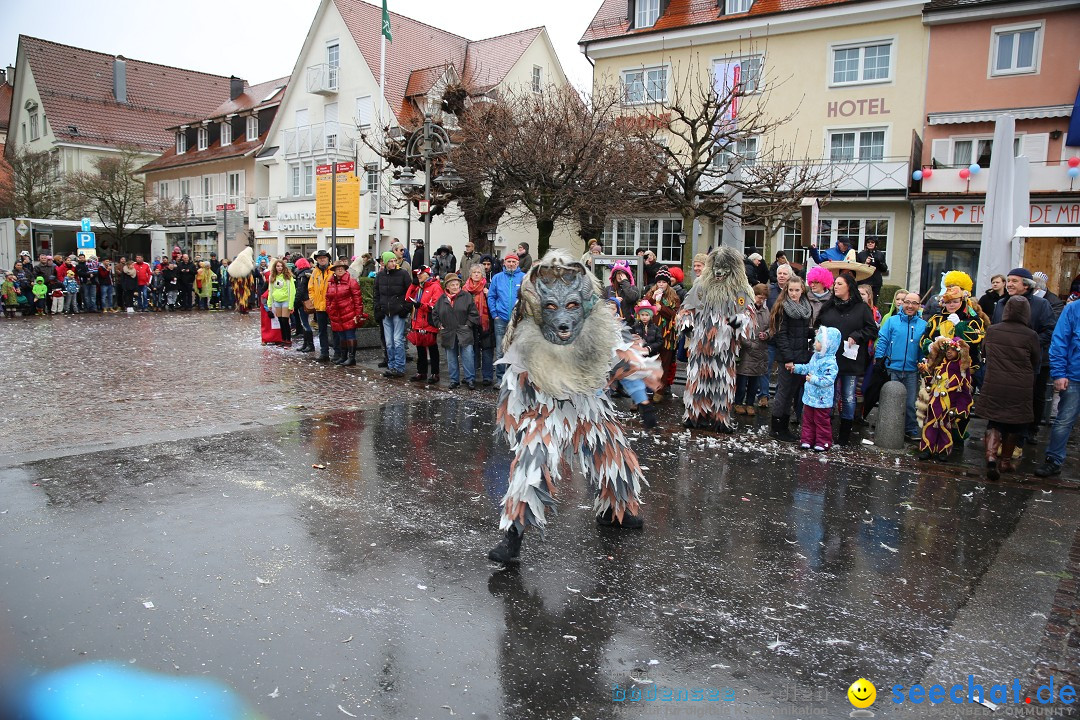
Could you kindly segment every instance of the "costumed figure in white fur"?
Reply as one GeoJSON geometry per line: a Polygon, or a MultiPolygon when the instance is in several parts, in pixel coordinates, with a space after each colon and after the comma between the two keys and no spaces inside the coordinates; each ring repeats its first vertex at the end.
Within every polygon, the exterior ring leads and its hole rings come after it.
{"type": "Polygon", "coordinates": [[[749,340],[753,329],[754,295],[748,283],[741,254],[732,248],[722,247],[710,252],[700,277],[685,298],[678,319],[678,329],[690,331],[686,346],[688,360],[684,395],[684,425],[691,428],[713,429],[725,433],[733,432],[731,413],[736,384],[736,370],[741,343],[749,340]]]}
{"type": "Polygon", "coordinates": [[[601,298],[598,281],[583,265],[561,250],[553,250],[532,266],[523,283],[504,340],[504,356],[499,362],[507,366],[502,380],[497,415],[497,432],[504,433],[514,454],[499,527],[506,535],[487,556],[496,563],[516,562],[525,530],[530,527],[545,528],[547,510],[554,510],[558,485],[565,465],[576,459],[588,481],[595,486],[594,510],[599,524],[625,528],[642,527],[639,493],[645,481],[637,457],[626,439],[604,388],[617,382],[643,382],[654,389],[660,385],[662,369],[657,359],[647,357],[647,351],[601,298]]]}
{"type": "Polygon", "coordinates": [[[254,297],[255,279],[253,274],[255,267],[252,247],[245,247],[228,266],[227,271],[230,278],[237,310],[242,314],[246,314],[258,304],[259,299],[254,297]]]}

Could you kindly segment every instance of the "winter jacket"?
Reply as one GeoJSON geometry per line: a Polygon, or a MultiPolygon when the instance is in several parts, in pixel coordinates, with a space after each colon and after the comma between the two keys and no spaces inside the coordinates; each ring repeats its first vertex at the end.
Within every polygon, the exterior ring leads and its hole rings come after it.
{"type": "Polygon", "coordinates": [[[854,360],[844,356],[838,351],[837,359],[840,375],[863,375],[869,363],[869,344],[877,337],[878,329],[871,310],[857,293],[845,301],[838,300],[835,296],[827,303],[823,305],[817,317],[815,327],[829,327],[836,328],[845,342],[850,336],[859,346],[858,355],[854,360]]]}
{"type": "Polygon", "coordinates": [[[885,252],[877,250],[871,251],[865,249],[856,253],[856,262],[871,265],[875,270],[873,274],[868,278],[859,282],[859,284],[865,284],[870,286],[875,289],[875,294],[879,291],[883,283],[883,277],[889,273],[889,269],[887,265],[885,252]],[[873,262],[867,262],[872,258],[873,262]]]}
{"type": "Polygon", "coordinates": [[[414,307],[411,330],[424,333],[437,334],[437,329],[431,322],[431,312],[439,298],[443,295],[443,288],[437,279],[430,278],[424,285],[410,285],[406,294],[406,301],[414,307]]]}
{"type": "Polygon", "coordinates": [[[98,284],[101,286],[109,286],[113,285],[113,279],[112,272],[104,265],[100,265],[98,271],[98,284]]]}
{"type": "Polygon", "coordinates": [[[159,272],[152,275],[149,287],[151,291],[160,291],[165,289],[165,279],[162,273],[159,272]]]}
{"type": "Polygon", "coordinates": [[[196,295],[201,298],[211,298],[213,291],[213,273],[209,267],[204,268],[200,267],[196,273],[196,295]]]}
{"type": "Polygon", "coordinates": [[[808,287],[804,295],[810,303],[812,308],[812,316],[811,314],[812,323],[816,324],[817,318],[822,309],[832,300],[832,294],[831,290],[826,290],[825,295],[821,298],[816,297],[813,292],[808,287]]]}
{"type": "Polygon", "coordinates": [[[189,262],[177,262],[177,276],[179,285],[189,289],[194,285],[196,269],[193,263],[189,262]]]}
{"type": "Polygon", "coordinates": [[[39,300],[45,298],[48,293],[48,287],[45,282],[44,277],[39,275],[36,278],[32,287],[32,291],[35,298],[39,300]]]}
{"type": "Polygon", "coordinates": [[[384,269],[376,274],[375,280],[374,299],[376,318],[392,316],[408,317],[412,308],[405,300],[407,291],[411,284],[410,274],[402,268],[390,271],[384,269]]]}
{"type": "Polygon", "coordinates": [[[331,323],[331,329],[336,332],[341,332],[357,328],[366,321],[367,316],[364,312],[361,290],[357,282],[350,274],[346,273],[339,278],[335,275],[331,277],[325,292],[325,307],[331,323]]]}
{"type": "Polygon", "coordinates": [[[33,271],[47,283],[51,283],[56,277],[57,268],[50,260],[49,262],[37,264],[33,266],[33,271]]]}
{"type": "Polygon", "coordinates": [[[475,264],[479,264],[481,261],[481,255],[475,251],[471,253],[463,253],[463,254],[459,262],[459,268],[461,277],[467,279],[469,278],[471,267],[475,264]]]}
{"type": "Polygon", "coordinates": [[[65,292],[70,293],[77,293],[79,290],[79,285],[77,281],[74,277],[66,277],[63,283],[63,288],[65,292]]]}
{"type": "Polygon", "coordinates": [[[324,271],[316,264],[311,270],[311,276],[308,285],[308,294],[314,305],[315,311],[320,312],[326,312],[326,292],[329,281],[333,276],[333,271],[329,265],[324,271]]]}
{"type": "Polygon", "coordinates": [[[523,273],[527,273],[531,266],[533,262],[532,256],[528,251],[526,253],[519,255],[519,268],[523,273]]]}
{"type": "Polygon", "coordinates": [[[460,290],[453,299],[444,294],[438,298],[431,314],[432,324],[439,329],[438,345],[444,348],[453,348],[456,341],[462,348],[474,344],[474,328],[480,326],[479,314],[471,294],[460,290]]]}
{"type": "Polygon", "coordinates": [[[309,299],[309,286],[312,270],[310,267],[298,270],[294,276],[295,285],[294,308],[298,310],[302,309],[304,301],[309,299]]]}
{"type": "Polygon", "coordinates": [[[808,250],[815,263],[820,263],[828,261],[845,261],[847,254],[850,250],[846,251],[842,251],[837,244],[822,251],[816,248],[811,247],[808,250]]]}
{"type": "Polygon", "coordinates": [[[443,246],[435,252],[434,265],[434,269],[436,274],[440,277],[445,277],[448,273],[455,272],[457,268],[457,260],[452,251],[448,246],[443,246]]]}
{"type": "Polygon", "coordinates": [[[286,307],[291,309],[294,303],[296,292],[296,284],[294,278],[287,278],[283,275],[277,275],[269,286],[268,304],[272,305],[275,303],[286,303],[286,307]]]}
{"type": "Polygon", "coordinates": [[[632,271],[628,266],[621,264],[616,264],[609,273],[609,283],[604,290],[605,299],[614,300],[619,310],[619,314],[625,323],[629,325],[634,323],[635,317],[634,307],[640,298],[640,292],[633,286],[633,280],[627,280],[626,276],[632,277],[632,271]],[[616,273],[621,271],[623,273],[617,286],[615,284],[614,277],[616,273]]]}
{"type": "Polygon", "coordinates": [[[138,285],[141,286],[148,285],[152,274],[152,268],[147,262],[136,262],[134,265],[136,272],[136,277],[138,285]]]}
{"type": "Polygon", "coordinates": [[[648,325],[644,325],[640,320],[635,320],[632,327],[631,332],[641,338],[642,342],[648,350],[648,356],[657,356],[663,346],[663,337],[661,331],[655,322],[650,321],[648,325]]]}
{"type": "Polygon", "coordinates": [[[744,258],[744,268],[748,282],[751,287],[757,283],[769,283],[769,274],[768,267],[763,260],[756,265],[748,258],[744,258]]]}
{"type": "Polygon", "coordinates": [[[886,369],[898,372],[914,372],[924,354],[920,340],[926,334],[927,322],[916,314],[911,316],[901,312],[888,318],[881,326],[875,347],[875,359],[884,359],[886,369]]]}
{"type": "MultiPolygon", "coordinates": [[[[1042,351],[1042,363],[1049,363],[1049,349],[1054,330],[1055,320],[1051,305],[1046,299],[1034,295],[1034,290],[1030,289],[1023,296],[1028,300],[1030,307],[1030,314],[1029,327],[1038,334],[1042,351]]],[[[991,317],[992,323],[996,324],[1003,321],[1004,307],[1009,298],[1007,295],[996,304],[994,313],[991,317]]]]}
{"type": "Polygon", "coordinates": [[[1005,300],[1001,322],[991,326],[983,343],[986,374],[975,403],[974,414],[985,419],[1010,424],[1027,424],[1034,420],[1032,385],[1041,365],[1041,348],[1038,335],[1030,326],[1030,305],[1015,298],[1005,300]]]}
{"type": "Polygon", "coordinates": [[[1072,383],[1080,382],[1080,301],[1075,301],[1065,306],[1056,324],[1049,351],[1050,373],[1051,378],[1056,379],[1067,378],[1072,383]]]}
{"type": "Polygon", "coordinates": [[[777,328],[770,342],[776,349],[776,359],[779,364],[794,363],[807,363],[813,353],[810,342],[814,336],[811,317],[804,318],[794,317],[788,314],[782,309],[778,318],[777,328]]]}
{"type": "Polygon", "coordinates": [[[0,294],[4,305],[9,307],[18,305],[18,293],[16,289],[16,285],[15,281],[5,280],[0,286],[0,294]]]}
{"type": "Polygon", "coordinates": [[[979,298],[978,303],[988,317],[993,319],[995,312],[995,307],[998,301],[1002,299],[1002,295],[991,288],[979,298]]]}
{"type": "Polygon", "coordinates": [[[794,364],[793,373],[806,376],[802,398],[803,404],[810,407],[825,409],[831,409],[834,404],[834,387],[838,376],[837,353],[841,344],[841,332],[835,328],[823,326],[818,329],[815,339],[822,343],[822,351],[815,351],[808,364],[794,364]]]}
{"type": "Polygon", "coordinates": [[[80,285],[88,284],[91,274],[89,264],[85,261],[79,261],[76,265],[76,277],[80,285]]]}
{"type": "Polygon", "coordinates": [[[752,309],[754,322],[751,332],[751,337],[741,343],[740,355],[736,370],[738,375],[756,377],[766,374],[768,370],[768,336],[770,329],[770,315],[767,307],[759,308],[755,305],[752,309]],[[759,339],[759,333],[766,333],[766,340],[759,339]]]}
{"type": "Polygon", "coordinates": [[[489,309],[493,319],[498,318],[508,322],[514,305],[517,300],[521,284],[524,278],[524,272],[518,268],[512,275],[505,270],[493,274],[491,279],[488,297],[489,309]]]}

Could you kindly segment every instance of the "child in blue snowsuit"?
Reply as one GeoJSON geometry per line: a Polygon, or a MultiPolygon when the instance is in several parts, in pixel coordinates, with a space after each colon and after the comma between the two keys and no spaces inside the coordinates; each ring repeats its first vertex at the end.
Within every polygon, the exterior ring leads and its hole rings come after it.
{"type": "Polygon", "coordinates": [[[834,406],[834,388],[838,375],[836,354],[841,342],[841,334],[838,329],[824,326],[818,329],[815,337],[814,354],[807,364],[786,363],[789,371],[806,377],[802,398],[804,408],[802,417],[801,448],[824,453],[832,444],[831,414],[834,406]]]}

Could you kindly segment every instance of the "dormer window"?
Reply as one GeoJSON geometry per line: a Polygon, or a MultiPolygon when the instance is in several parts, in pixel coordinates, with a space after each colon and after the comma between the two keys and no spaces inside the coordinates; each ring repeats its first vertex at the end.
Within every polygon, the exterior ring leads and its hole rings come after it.
{"type": "Polygon", "coordinates": [[[633,28],[643,28],[652,27],[656,22],[659,17],[661,0],[634,0],[634,5],[633,28]]]}
{"type": "Polygon", "coordinates": [[[259,128],[258,117],[255,115],[251,115],[246,118],[246,137],[247,141],[254,141],[258,139],[259,135],[259,128]]]}
{"type": "Polygon", "coordinates": [[[220,143],[223,147],[232,143],[232,130],[231,121],[227,119],[221,123],[220,132],[220,143]]]}
{"type": "Polygon", "coordinates": [[[725,14],[730,15],[735,14],[739,14],[748,12],[752,4],[752,0],[722,0],[724,4],[725,14]]]}
{"type": "Polygon", "coordinates": [[[209,136],[208,128],[204,127],[200,127],[197,131],[197,150],[202,151],[207,149],[209,136]]]}
{"type": "Polygon", "coordinates": [[[176,154],[185,154],[187,147],[187,140],[186,133],[181,130],[176,135],[176,154]]]}

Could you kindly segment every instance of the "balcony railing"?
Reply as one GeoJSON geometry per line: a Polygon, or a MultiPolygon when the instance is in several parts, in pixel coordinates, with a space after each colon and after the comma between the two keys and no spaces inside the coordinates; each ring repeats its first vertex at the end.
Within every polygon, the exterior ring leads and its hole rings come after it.
{"type": "Polygon", "coordinates": [[[284,130],[284,152],[286,158],[291,158],[315,155],[337,154],[352,155],[354,149],[355,141],[342,133],[342,124],[337,122],[329,122],[298,127],[284,130]]]}
{"type": "Polygon", "coordinates": [[[221,212],[216,209],[218,205],[235,204],[235,212],[246,213],[247,209],[247,201],[244,197],[228,196],[224,193],[208,195],[194,195],[189,197],[190,204],[182,202],[176,198],[169,198],[176,205],[175,215],[165,224],[172,225],[183,225],[186,217],[188,224],[207,222],[213,223],[215,218],[220,217],[221,212]]]}
{"type": "Polygon", "coordinates": [[[339,66],[323,63],[307,67],[306,72],[306,88],[309,93],[328,95],[336,94],[338,90],[338,80],[339,66]]]}
{"type": "MultiPolygon", "coordinates": [[[[934,168],[930,178],[925,178],[919,183],[915,184],[914,188],[924,193],[953,194],[962,194],[969,193],[986,194],[990,172],[988,168],[983,168],[977,173],[966,179],[961,178],[959,174],[962,168],[956,168],[934,168]]],[[[1029,192],[1072,192],[1080,187],[1080,182],[1074,181],[1067,175],[1068,165],[1064,163],[1032,162],[1029,168],[1029,192]]]]}
{"type": "MultiPolygon", "coordinates": [[[[746,166],[740,169],[746,181],[753,186],[755,178],[755,168],[759,169],[763,187],[767,186],[770,191],[784,191],[797,184],[805,186],[808,180],[813,187],[800,189],[830,193],[873,195],[906,195],[910,178],[909,161],[892,158],[885,158],[878,161],[854,162],[835,162],[824,159],[810,159],[794,161],[777,165],[761,162],[746,166]],[[775,172],[775,168],[788,166],[787,172],[775,172]]],[[[713,187],[718,187],[723,184],[723,178],[712,178],[713,187]]]]}

